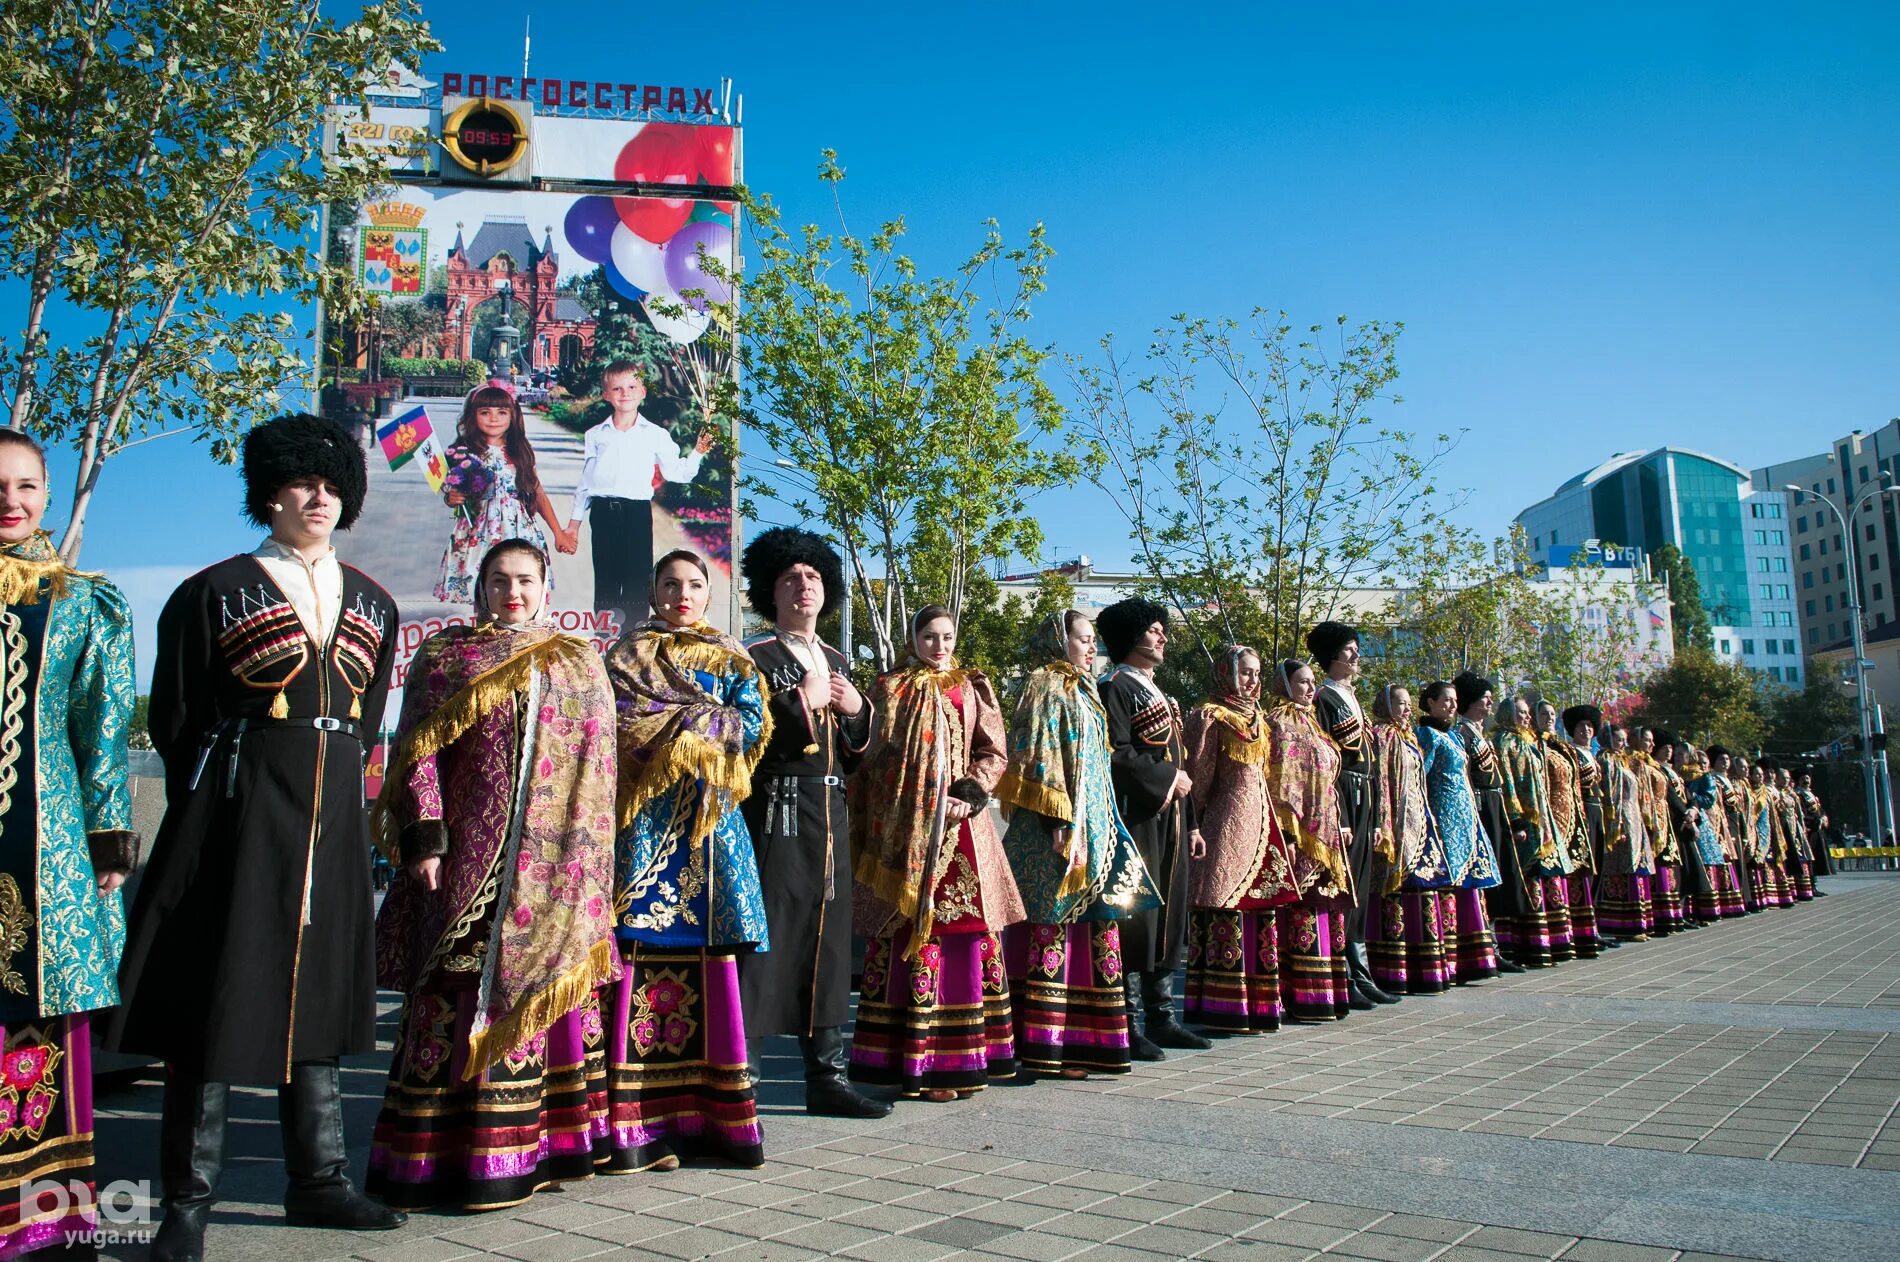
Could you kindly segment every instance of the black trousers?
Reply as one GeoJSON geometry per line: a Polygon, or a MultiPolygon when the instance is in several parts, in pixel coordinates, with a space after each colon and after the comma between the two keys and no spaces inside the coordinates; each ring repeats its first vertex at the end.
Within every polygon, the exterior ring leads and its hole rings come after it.
{"type": "Polygon", "coordinates": [[[592,525],[592,551],[594,574],[594,610],[618,610],[623,627],[648,613],[653,554],[651,501],[597,496],[589,501],[588,509],[592,525]]]}

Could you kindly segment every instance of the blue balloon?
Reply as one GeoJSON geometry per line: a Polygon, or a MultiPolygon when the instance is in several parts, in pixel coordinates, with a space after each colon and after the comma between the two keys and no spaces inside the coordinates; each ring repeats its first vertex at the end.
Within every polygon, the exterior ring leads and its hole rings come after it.
{"type": "Polygon", "coordinates": [[[603,274],[609,286],[623,298],[636,302],[645,301],[648,291],[642,289],[626,278],[615,266],[610,257],[601,262],[603,274]]]}
{"type": "Polygon", "coordinates": [[[599,196],[586,196],[576,200],[567,212],[564,222],[564,236],[573,250],[588,262],[605,263],[609,260],[613,231],[621,222],[610,198],[599,196]]]}

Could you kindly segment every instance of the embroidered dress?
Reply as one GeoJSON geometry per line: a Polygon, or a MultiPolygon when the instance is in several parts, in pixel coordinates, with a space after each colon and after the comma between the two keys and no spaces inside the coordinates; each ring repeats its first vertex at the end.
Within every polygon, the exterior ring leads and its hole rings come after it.
{"type": "Polygon", "coordinates": [[[1190,867],[1190,912],[1184,1016],[1212,1030],[1233,1033],[1278,1030],[1285,1012],[1281,981],[1278,909],[1297,902],[1300,892],[1294,878],[1295,854],[1285,839],[1266,780],[1270,742],[1265,717],[1255,705],[1241,698],[1225,697],[1208,701],[1190,713],[1185,724],[1186,770],[1193,783],[1192,796],[1207,853],[1190,867]]]}
{"type": "Polygon", "coordinates": [[[1760,906],[1778,908],[1792,906],[1793,892],[1787,878],[1780,824],[1774,805],[1773,790],[1765,786],[1749,785],[1747,800],[1754,838],[1757,900],[1760,906]]]}
{"type": "Polygon", "coordinates": [[[750,1083],[735,956],[741,950],[767,950],[767,928],[754,851],[739,808],[771,730],[763,682],[741,645],[703,623],[678,629],[655,619],[631,629],[607,655],[618,720],[619,835],[616,842],[615,928],[626,968],[605,999],[613,1156],[611,1170],[643,1170],[670,1157],[716,1156],[746,1167],[763,1164],[762,1136],[750,1083]]]}
{"type": "MultiPolygon", "coordinates": [[[[545,557],[552,555],[533,506],[520,495],[515,468],[500,445],[490,445],[479,454],[491,480],[489,491],[479,502],[466,502],[455,509],[450,539],[443,556],[440,575],[434,594],[437,601],[462,606],[473,605],[480,561],[492,546],[509,539],[524,539],[535,545],[545,557]]],[[[553,589],[551,575],[548,586],[550,597],[553,589]]]]}
{"type": "Polygon", "coordinates": [[[1441,934],[1451,951],[1453,982],[1461,985],[1498,975],[1497,949],[1482,892],[1500,884],[1497,859],[1487,835],[1479,824],[1464,745],[1452,730],[1427,719],[1415,728],[1421,749],[1429,825],[1445,853],[1449,880],[1439,896],[1441,934]]]}
{"type": "Polygon", "coordinates": [[[1007,928],[1004,942],[1018,1059],[1025,1068],[1040,1072],[1127,1072],[1130,1066],[1129,1020],[1124,988],[1120,923],[1137,911],[1158,907],[1161,899],[1116,809],[1110,779],[1106,719],[1093,679],[1063,660],[1031,673],[1010,725],[1008,769],[994,791],[1010,815],[1001,844],[1023,900],[1027,922],[1007,928]],[[1052,832],[1061,825],[1069,829],[1066,847],[1057,849],[1052,832]]]}
{"type": "Polygon", "coordinates": [[[1555,838],[1568,860],[1565,890],[1571,926],[1572,945],[1578,958],[1595,958],[1601,953],[1590,877],[1595,869],[1584,779],[1599,775],[1593,761],[1587,764],[1575,746],[1553,734],[1540,735],[1547,796],[1555,838]]]}
{"type": "Polygon", "coordinates": [[[606,1064],[598,988],[621,974],[611,923],[614,816],[614,710],[604,668],[587,642],[538,626],[511,628],[489,623],[478,628],[451,627],[424,641],[408,673],[401,725],[371,829],[399,869],[378,916],[378,981],[406,996],[394,1056],[372,1142],[366,1190],[396,1207],[490,1209],[518,1204],[551,1183],[589,1177],[610,1155],[606,1064]],[[438,890],[429,890],[405,865],[432,856],[442,859],[438,890]]]}
{"type": "Polygon", "coordinates": [[[130,827],[126,740],[134,704],[131,616],[122,595],[102,578],[64,568],[45,533],[36,533],[0,549],[0,1109],[0,1259],[65,1246],[68,1234],[96,1231],[90,1014],[118,1002],[116,971],[125,938],[121,894],[99,894],[97,876],[131,871],[138,843],[130,827]],[[15,1190],[41,1180],[58,1184],[69,1195],[29,1202],[15,1190]]]}
{"type": "Polygon", "coordinates": [[[877,718],[870,751],[849,789],[856,897],[855,920],[867,939],[849,1073],[853,1080],[897,1086],[906,1094],[944,1090],[968,1093],[1016,1072],[1013,1020],[1001,932],[1026,918],[1024,905],[986,807],[1007,766],[1003,721],[989,680],[978,671],[932,669],[914,661],[878,678],[871,699],[877,718]],[[961,821],[949,819],[947,804],[953,797],[973,808],[961,821]]]}
{"type": "Polygon", "coordinates": [[[1269,735],[1268,790],[1283,831],[1295,852],[1294,881],[1301,895],[1297,903],[1277,909],[1279,946],[1288,1015],[1301,1022],[1342,1019],[1350,1010],[1345,943],[1345,917],[1354,896],[1347,864],[1348,840],[1338,798],[1339,750],[1321,729],[1312,707],[1283,700],[1265,715],[1269,735]]]}
{"type": "Polygon", "coordinates": [[[1632,751],[1631,765],[1639,780],[1644,822],[1653,851],[1653,874],[1650,882],[1654,919],[1653,934],[1663,936],[1680,931],[1687,915],[1682,890],[1681,848],[1671,813],[1669,776],[1653,756],[1643,751],[1632,751]]]}
{"type": "Polygon", "coordinates": [[[1606,805],[1605,822],[1606,833],[1598,902],[1599,921],[1605,930],[1631,940],[1646,940],[1656,927],[1649,883],[1654,870],[1654,856],[1643,799],[1643,782],[1633,754],[1626,751],[1607,754],[1603,760],[1606,805]]]}
{"type": "Polygon", "coordinates": [[[1380,721],[1371,730],[1371,802],[1376,839],[1392,854],[1388,887],[1379,892],[1375,913],[1368,922],[1367,937],[1375,983],[1390,993],[1433,994],[1446,990],[1453,980],[1452,943],[1445,934],[1447,907],[1456,917],[1448,857],[1425,797],[1424,753],[1413,730],[1389,721],[1380,721]]]}
{"type": "Polygon", "coordinates": [[[1574,958],[1568,903],[1567,877],[1572,865],[1568,847],[1557,832],[1549,804],[1543,743],[1529,729],[1500,728],[1495,744],[1506,813],[1530,905],[1529,914],[1501,918],[1498,927],[1500,946],[1524,967],[1545,967],[1574,958]]]}
{"type": "Polygon", "coordinates": [[[1792,897],[1797,901],[1813,901],[1814,894],[1812,851],[1803,818],[1801,802],[1794,793],[1777,787],[1775,791],[1778,817],[1785,840],[1786,866],[1792,897]]]}
{"type": "Polygon", "coordinates": [[[1758,909],[1755,891],[1752,833],[1746,801],[1746,786],[1738,784],[1726,775],[1710,775],[1719,809],[1723,819],[1723,843],[1729,857],[1734,889],[1730,915],[1745,915],[1758,909]]]}
{"type": "Polygon", "coordinates": [[[1698,812],[1695,842],[1710,879],[1711,889],[1707,894],[1699,892],[1694,896],[1694,909],[1698,920],[1712,921],[1744,913],[1733,869],[1733,844],[1728,835],[1728,821],[1721,787],[1712,773],[1705,772],[1685,784],[1689,802],[1698,812]]]}

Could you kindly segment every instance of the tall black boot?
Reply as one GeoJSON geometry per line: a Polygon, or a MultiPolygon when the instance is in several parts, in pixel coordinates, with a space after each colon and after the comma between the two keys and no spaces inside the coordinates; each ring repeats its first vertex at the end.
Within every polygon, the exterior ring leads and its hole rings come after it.
{"type": "Polygon", "coordinates": [[[1400,1002],[1399,997],[1384,991],[1378,987],[1372,978],[1366,946],[1363,940],[1348,939],[1345,948],[1348,966],[1349,985],[1358,995],[1374,1004],[1392,1004],[1400,1002]]]}
{"type": "Polygon", "coordinates": [[[807,1113],[814,1115],[866,1119],[881,1118],[890,1115],[893,1106],[888,1102],[863,1095],[850,1084],[847,1077],[847,1060],[842,1030],[838,1027],[818,1027],[808,1036],[799,1036],[798,1043],[804,1059],[807,1113]]]}
{"type": "Polygon", "coordinates": [[[1157,969],[1143,976],[1142,996],[1146,1015],[1147,1039],[1160,1047],[1188,1050],[1205,1050],[1212,1047],[1212,1041],[1195,1033],[1178,1021],[1174,992],[1174,974],[1172,970],[1157,969]]]}
{"type": "Polygon", "coordinates": [[[164,1214],[149,1251],[152,1262],[203,1262],[205,1225],[221,1171],[228,1103],[228,1085],[221,1083],[203,1083],[168,1066],[163,1097],[159,1155],[164,1214]]]}
{"type": "Polygon", "coordinates": [[[1157,1062],[1165,1059],[1165,1054],[1161,1047],[1143,1033],[1138,1019],[1141,1009],[1140,999],[1142,974],[1131,972],[1124,974],[1124,988],[1128,1017],[1131,1055],[1135,1060],[1157,1062]]]}
{"type": "Polygon", "coordinates": [[[291,1081],[278,1091],[288,1185],[285,1204],[289,1225],[362,1230],[389,1230],[406,1223],[407,1215],[370,1200],[358,1192],[347,1177],[348,1159],[343,1126],[339,1068],[335,1061],[293,1063],[291,1081]]]}

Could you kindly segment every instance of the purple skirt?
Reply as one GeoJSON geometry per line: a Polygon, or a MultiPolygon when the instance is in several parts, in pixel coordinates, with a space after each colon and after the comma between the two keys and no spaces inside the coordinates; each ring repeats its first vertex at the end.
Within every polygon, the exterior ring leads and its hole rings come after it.
{"type": "Polygon", "coordinates": [[[1317,1022],[1343,1019],[1350,1012],[1344,909],[1334,909],[1342,900],[1308,895],[1296,904],[1276,908],[1279,954],[1288,1017],[1297,1022],[1317,1022]]]}
{"type": "Polygon", "coordinates": [[[1452,957],[1454,948],[1445,933],[1446,907],[1451,907],[1455,923],[1455,891],[1447,890],[1406,891],[1380,899],[1370,911],[1367,928],[1367,944],[1375,983],[1384,991],[1403,994],[1440,994],[1451,986],[1454,969],[1452,957]]]}
{"type": "Polygon", "coordinates": [[[1040,1073],[1071,1071],[1124,1074],[1131,1068],[1129,1018],[1124,986],[1119,923],[1110,919],[1061,926],[1031,923],[1011,926],[1004,935],[1016,1048],[1022,1067],[1040,1073]]]}
{"type": "Polygon", "coordinates": [[[904,1094],[951,1089],[965,1094],[983,1088],[991,1078],[1013,1078],[1017,1068],[1012,1011],[1000,937],[992,932],[934,935],[924,941],[915,959],[904,958],[911,936],[908,926],[894,937],[876,938],[866,945],[859,1006],[852,1046],[849,1077],[866,1083],[897,1086],[904,1094]]]}
{"type": "Polygon", "coordinates": [[[1253,911],[1198,907],[1191,910],[1188,928],[1188,956],[1183,1011],[1186,1019],[1216,1031],[1239,1034],[1279,1030],[1284,1014],[1278,939],[1279,921],[1273,909],[1253,911]]]}
{"type": "Polygon", "coordinates": [[[94,1168],[90,1014],[80,1013],[0,1029],[0,1171],[5,1171],[4,1193],[0,1195],[0,1259],[9,1259],[47,1249],[60,1249],[99,1230],[94,1168]],[[65,1194],[35,1197],[30,1204],[22,1193],[28,1184],[56,1184],[65,1194]]]}

